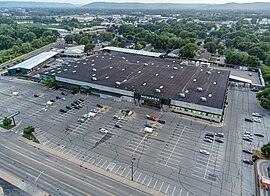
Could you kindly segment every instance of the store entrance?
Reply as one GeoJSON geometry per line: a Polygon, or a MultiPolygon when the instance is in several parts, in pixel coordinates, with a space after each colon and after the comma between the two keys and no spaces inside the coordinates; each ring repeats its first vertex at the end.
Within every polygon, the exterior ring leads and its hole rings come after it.
{"type": "Polygon", "coordinates": [[[161,108],[161,104],[159,102],[150,100],[144,100],[142,104],[148,106],[157,108],[161,108]]]}

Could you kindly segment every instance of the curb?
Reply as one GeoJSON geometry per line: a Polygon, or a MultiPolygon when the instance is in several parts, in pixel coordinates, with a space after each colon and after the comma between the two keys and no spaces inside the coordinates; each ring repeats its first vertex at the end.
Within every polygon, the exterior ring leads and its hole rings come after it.
{"type": "Polygon", "coordinates": [[[119,182],[131,187],[135,189],[137,189],[148,194],[156,196],[161,196],[166,195],[162,193],[150,188],[135,182],[133,182],[123,177],[122,177],[110,172],[108,169],[108,171],[100,168],[96,166],[89,163],[86,163],[84,162],[69,156],[55,150],[54,150],[42,145],[42,144],[35,143],[22,137],[19,137],[18,140],[24,143],[32,146],[52,154],[57,156],[65,160],[76,164],[83,168],[87,168],[89,170],[93,171],[97,173],[113,179],[119,182]]]}

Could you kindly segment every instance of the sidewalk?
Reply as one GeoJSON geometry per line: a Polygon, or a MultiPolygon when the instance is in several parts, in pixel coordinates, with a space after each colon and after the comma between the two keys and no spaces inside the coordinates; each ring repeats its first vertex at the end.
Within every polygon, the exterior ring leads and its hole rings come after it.
{"type": "Polygon", "coordinates": [[[18,140],[22,142],[42,150],[55,155],[65,160],[76,164],[83,168],[86,168],[100,174],[119,182],[127,185],[131,187],[142,191],[151,195],[158,196],[162,196],[166,194],[164,194],[148,187],[142,185],[138,183],[134,182],[110,172],[109,170],[105,170],[98,167],[89,163],[84,162],[57,151],[42,145],[42,144],[35,143],[22,137],[19,137],[18,140]]]}

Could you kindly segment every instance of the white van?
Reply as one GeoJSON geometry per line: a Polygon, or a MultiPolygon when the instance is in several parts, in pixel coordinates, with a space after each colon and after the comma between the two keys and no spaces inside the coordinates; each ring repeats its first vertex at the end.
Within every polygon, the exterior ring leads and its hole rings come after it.
{"type": "Polygon", "coordinates": [[[153,132],[153,128],[145,127],[144,130],[146,133],[152,133],[153,132]]]}

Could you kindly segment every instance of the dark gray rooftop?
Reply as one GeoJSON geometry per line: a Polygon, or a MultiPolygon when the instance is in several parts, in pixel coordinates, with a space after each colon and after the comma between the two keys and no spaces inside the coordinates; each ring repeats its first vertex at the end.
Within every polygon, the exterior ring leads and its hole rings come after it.
{"type": "Polygon", "coordinates": [[[157,97],[183,101],[216,108],[222,108],[227,87],[230,72],[226,70],[222,70],[198,67],[194,66],[181,65],[180,61],[169,59],[163,59],[136,55],[112,52],[110,53],[102,53],[72,62],[70,62],[66,65],[46,71],[45,74],[58,76],[70,79],[76,80],[127,90],[157,97]],[[204,97],[208,100],[206,102],[201,101],[200,97],[204,97]],[[185,97],[181,98],[178,93],[184,93],[185,97]],[[156,93],[155,89],[160,89],[160,93],[156,93]],[[198,87],[202,88],[202,92],[197,90],[198,87]],[[122,83],[117,87],[116,82],[122,83]],[[92,79],[94,76],[97,80],[95,81],[92,79]]]}

